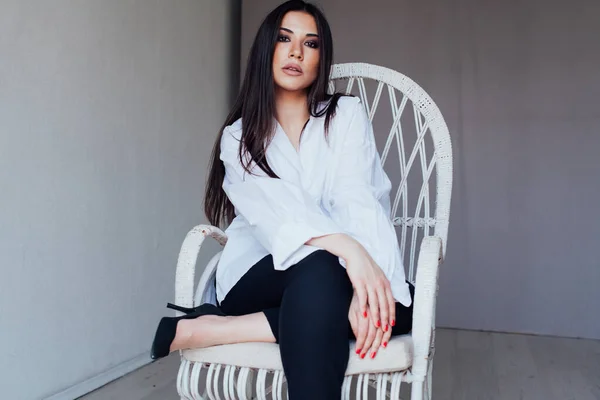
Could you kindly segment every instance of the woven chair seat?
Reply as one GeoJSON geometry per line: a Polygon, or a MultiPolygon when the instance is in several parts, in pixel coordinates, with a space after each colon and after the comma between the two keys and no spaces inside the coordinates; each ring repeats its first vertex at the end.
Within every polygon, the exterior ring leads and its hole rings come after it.
{"type": "MultiPolygon", "coordinates": [[[[273,343],[242,343],[198,349],[183,350],[182,355],[187,361],[229,365],[274,371],[283,369],[278,345],[273,343]]],[[[404,370],[410,368],[413,357],[413,344],[411,335],[392,336],[387,348],[379,350],[374,360],[368,357],[361,359],[354,352],[354,341],[350,341],[350,356],[346,375],[350,375],[370,373],[380,373],[404,370]]]]}

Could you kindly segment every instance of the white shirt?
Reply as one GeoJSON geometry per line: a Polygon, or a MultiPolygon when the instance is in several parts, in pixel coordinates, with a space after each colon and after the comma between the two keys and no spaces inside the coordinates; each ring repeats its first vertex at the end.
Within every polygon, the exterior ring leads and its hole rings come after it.
{"type": "MultiPolygon", "coordinates": [[[[390,280],[394,299],[408,307],[411,301],[395,230],[391,220],[390,199],[391,182],[384,171],[375,144],[372,125],[359,98],[342,96],[339,100],[336,115],[330,120],[329,137],[325,139],[324,126],[325,117],[311,117],[302,134],[298,152],[280,126],[276,121],[276,131],[266,153],[268,163],[280,179],[270,177],[253,163],[252,167],[253,175],[244,171],[238,155],[242,126],[240,119],[225,128],[221,142],[221,157],[226,171],[223,188],[235,208],[236,216],[226,231],[228,238],[219,262],[216,277],[218,302],[222,301],[229,291],[252,266],[271,253],[275,270],[285,270],[320,248],[304,244],[312,238],[335,233],[346,233],[361,243],[390,280]]],[[[340,264],[345,267],[345,261],[340,257],[340,264]]]]}

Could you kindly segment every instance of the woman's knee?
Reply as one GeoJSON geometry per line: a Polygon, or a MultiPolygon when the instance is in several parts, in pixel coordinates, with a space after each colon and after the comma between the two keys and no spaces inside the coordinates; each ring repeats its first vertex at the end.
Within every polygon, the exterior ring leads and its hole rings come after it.
{"type": "Polygon", "coordinates": [[[336,255],[324,250],[318,250],[307,257],[296,265],[294,273],[291,279],[290,285],[295,285],[305,287],[305,293],[311,295],[317,301],[350,297],[352,293],[352,286],[345,268],[339,263],[339,259],[336,255]]]}
{"type": "Polygon", "coordinates": [[[311,325],[317,329],[321,329],[330,324],[337,324],[347,319],[347,315],[352,295],[352,287],[345,270],[339,263],[337,256],[323,250],[312,254],[296,266],[295,275],[291,279],[284,295],[284,303],[299,316],[310,319],[311,325]]]}

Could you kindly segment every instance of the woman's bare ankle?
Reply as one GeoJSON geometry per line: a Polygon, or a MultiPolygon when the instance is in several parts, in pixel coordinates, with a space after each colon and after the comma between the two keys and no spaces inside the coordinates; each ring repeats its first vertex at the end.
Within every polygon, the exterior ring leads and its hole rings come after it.
{"type": "Polygon", "coordinates": [[[172,352],[183,349],[187,348],[187,344],[191,337],[191,332],[190,328],[187,323],[191,321],[187,320],[181,320],[177,323],[175,336],[171,344],[170,348],[170,352],[172,352]]]}

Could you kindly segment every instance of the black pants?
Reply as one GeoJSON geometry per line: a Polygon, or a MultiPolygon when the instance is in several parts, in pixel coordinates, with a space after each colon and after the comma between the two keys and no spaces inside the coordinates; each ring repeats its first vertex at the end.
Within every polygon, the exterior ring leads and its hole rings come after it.
{"type": "MultiPolygon", "coordinates": [[[[348,312],[353,293],[353,289],[345,269],[339,263],[337,256],[323,250],[318,250],[285,271],[274,271],[272,256],[265,257],[252,267],[230,291],[220,305],[222,311],[229,315],[244,315],[263,311],[279,346],[284,370],[288,385],[289,400],[332,400],[341,398],[341,389],[349,357],[349,347],[348,338],[354,338],[348,319],[348,312]]],[[[396,302],[396,323],[392,330],[392,335],[410,333],[412,322],[412,308],[396,302]]],[[[411,296],[415,294],[411,284],[411,296]]]]}

